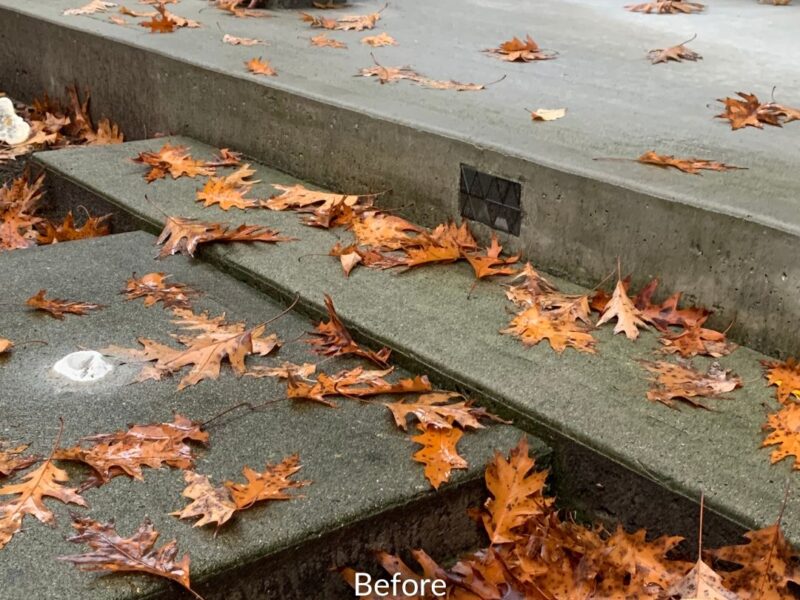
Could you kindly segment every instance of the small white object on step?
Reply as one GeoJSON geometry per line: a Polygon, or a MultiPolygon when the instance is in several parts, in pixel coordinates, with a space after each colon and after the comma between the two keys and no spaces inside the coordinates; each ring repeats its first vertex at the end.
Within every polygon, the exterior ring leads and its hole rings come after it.
{"type": "Polygon", "coordinates": [[[13,104],[10,99],[3,96],[0,100],[0,141],[4,142],[9,145],[17,145],[26,141],[29,137],[31,128],[29,124],[16,114],[13,104]]]}
{"type": "Polygon", "coordinates": [[[79,351],[67,355],[61,359],[53,366],[53,370],[60,375],[73,381],[84,382],[90,382],[100,379],[104,377],[113,370],[113,366],[103,358],[103,355],[95,351],[79,351]]]}

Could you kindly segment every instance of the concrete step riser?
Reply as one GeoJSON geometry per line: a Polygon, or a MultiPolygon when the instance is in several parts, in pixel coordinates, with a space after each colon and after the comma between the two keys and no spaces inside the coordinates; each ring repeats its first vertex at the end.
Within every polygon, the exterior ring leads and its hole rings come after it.
{"type": "MultiPolygon", "coordinates": [[[[65,85],[77,82],[91,87],[96,107],[119,122],[130,140],[165,132],[188,135],[218,146],[231,146],[301,178],[342,191],[393,190],[386,202],[402,206],[409,217],[428,225],[459,214],[459,172],[461,163],[522,183],[523,219],[520,236],[507,239],[509,249],[520,250],[540,267],[590,287],[607,276],[620,258],[624,269],[635,274],[634,286],[659,275],[663,290],[686,290],[688,299],[716,309],[711,324],[723,328],[734,322],[730,335],[741,342],[772,355],[800,353],[800,341],[793,333],[800,324],[800,270],[794,257],[797,237],[747,220],[689,206],[678,199],[656,197],[643,186],[638,190],[590,179],[473,144],[267,86],[259,82],[203,68],[153,52],[0,8],[0,50],[6,58],[0,66],[0,77],[20,98],[30,98],[44,91],[59,95],[65,85]],[[31,40],[46,40],[48,46],[31,51],[31,40]]],[[[477,228],[485,236],[489,228],[477,228]]]]}
{"type": "MultiPolygon", "coordinates": [[[[532,420],[530,416],[498,401],[491,393],[461,379],[453,372],[444,371],[415,353],[376,336],[377,331],[365,332],[347,323],[357,340],[375,347],[388,344],[393,350],[393,361],[411,372],[424,372],[440,388],[460,391],[469,397],[478,399],[496,413],[514,422],[516,426],[546,441],[553,451],[551,484],[561,506],[576,511],[581,517],[602,520],[613,526],[620,521],[630,530],[644,527],[651,531],[691,538],[696,535],[698,507],[697,500],[672,491],[657,481],[634,472],[610,458],[590,450],[564,434],[558,428],[532,420]]],[[[113,213],[114,232],[142,229],[155,234],[161,232],[161,223],[128,213],[128,208],[65,177],[62,173],[50,171],[47,177],[48,197],[59,199],[58,215],[82,205],[99,214],[113,213]]],[[[244,270],[237,263],[226,258],[225,253],[206,252],[201,249],[197,257],[283,303],[288,303],[295,299],[296,292],[244,270]]],[[[735,540],[748,527],[729,515],[724,515],[706,506],[706,539],[721,545],[735,540]]],[[[317,321],[327,314],[318,298],[300,296],[295,310],[317,321]]]]}

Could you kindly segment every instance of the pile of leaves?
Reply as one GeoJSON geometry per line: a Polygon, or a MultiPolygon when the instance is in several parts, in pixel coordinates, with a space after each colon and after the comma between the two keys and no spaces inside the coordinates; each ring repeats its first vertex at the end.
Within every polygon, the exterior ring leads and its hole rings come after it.
{"type": "Polygon", "coordinates": [[[101,236],[110,234],[109,215],[94,217],[87,213],[81,226],[77,227],[71,210],[62,222],[53,222],[38,216],[44,191],[44,173],[33,177],[27,169],[22,175],[4,184],[0,189],[0,252],[26,248],[34,246],[101,236]]]}
{"type": "Polygon", "coordinates": [[[90,95],[88,89],[84,93],[84,99],[81,101],[77,88],[73,86],[67,86],[67,102],[51,98],[46,94],[36,99],[29,105],[18,106],[18,113],[27,121],[31,128],[29,138],[25,142],[9,147],[0,142],[0,162],[14,159],[40,149],[56,149],[76,145],[95,145],[116,144],[124,142],[124,137],[118,126],[106,118],[102,118],[95,127],[89,113],[90,95]]]}
{"type": "MultiPolygon", "coordinates": [[[[460,600],[543,599],[580,598],[584,599],[631,598],[745,600],[793,598],[792,586],[800,583],[797,553],[787,544],[778,524],[745,534],[748,543],[724,547],[704,553],[694,563],[679,559],[682,537],[668,536],[649,539],[645,530],[629,533],[619,526],[611,532],[601,525],[585,525],[566,518],[556,509],[554,499],[545,493],[547,471],[535,471],[535,464],[524,438],[507,458],[498,452],[486,470],[485,479],[490,496],[478,515],[491,545],[459,559],[450,569],[443,568],[421,549],[410,553],[423,569],[420,576],[399,557],[383,552],[377,554],[378,561],[389,575],[397,574],[400,580],[441,579],[447,582],[446,597],[460,600]]],[[[356,572],[346,567],[340,573],[353,586],[356,572]]],[[[399,595],[394,600],[412,600],[411,596],[399,595]]],[[[377,600],[378,596],[360,596],[368,600],[377,600]]],[[[413,600],[426,600],[414,595],[413,600]]]]}

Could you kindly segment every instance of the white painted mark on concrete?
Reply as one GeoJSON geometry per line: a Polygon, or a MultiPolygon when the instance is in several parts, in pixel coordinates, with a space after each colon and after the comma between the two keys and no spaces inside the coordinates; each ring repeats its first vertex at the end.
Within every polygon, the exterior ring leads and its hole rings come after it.
{"type": "Polygon", "coordinates": [[[0,140],[9,145],[15,145],[20,144],[26,141],[30,134],[30,125],[17,115],[10,99],[3,96],[0,100],[0,140]]]}
{"type": "Polygon", "coordinates": [[[53,366],[53,370],[60,375],[73,381],[84,382],[91,382],[105,377],[109,372],[113,370],[113,366],[103,358],[101,354],[95,351],[79,351],[67,355],[61,359],[53,366]]]}

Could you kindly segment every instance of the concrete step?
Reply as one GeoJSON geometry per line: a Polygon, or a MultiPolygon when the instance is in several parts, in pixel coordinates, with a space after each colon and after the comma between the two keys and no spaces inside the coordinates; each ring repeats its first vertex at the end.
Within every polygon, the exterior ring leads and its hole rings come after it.
{"type": "MultiPolygon", "coordinates": [[[[147,33],[131,18],[128,26],[113,25],[103,13],[82,17],[61,15],[75,0],[0,0],[0,79],[9,92],[27,100],[44,91],[60,95],[66,83],[91,86],[96,110],[119,121],[130,140],[166,131],[241,150],[277,168],[333,189],[360,191],[394,190],[389,202],[405,208],[416,221],[429,225],[459,213],[459,172],[462,164],[521,183],[521,229],[508,246],[526,251],[543,268],[590,287],[612,270],[618,258],[636,275],[635,286],[658,275],[666,288],[691,290],[693,300],[716,309],[714,325],[723,329],[733,322],[732,337],[769,354],[799,353],[800,268],[794,259],[800,233],[796,153],[786,150],[800,146],[800,126],[732,131],[726,122],[712,118],[720,111],[715,99],[753,90],[765,102],[775,84],[780,102],[800,106],[794,57],[800,52],[800,12],[752,2],[725,3],[683,19],[626,12],[618,0],[574,0],[542,4],[451,0],[389,3],[375,29],[396,37],[398,46],[374,49],[359,43],[363,34],[337,31],[331,35],[350,44],[347,50],[310,47],[309,38],[317,33],[290,11],[274,11],[271,18],[235,19],[208,6],[207,0],[184,0],[174,11],[203,25],[164,36],[147,33]],[[374,66],[370,53],[384,66],[410,65],[429,77],[477,82],[504,80],[479,92],[433,91],[403,82],[380,86],[374,79],[354,78],[360,68],[374,66]],[[749,170],[693,176],[628,162],[594,161],[606,157],[634,158],[651,149],[661,153],[720,160],[749,170]],[[543,46],[559,52],[558,59],[531,64],[505,63],[480,51],[523,32],[522,23],[536,24],[529,33],[543,46]],[[705,59],[691,64],[651,65],[644,56],[649,49],[669,46],[698,34],[692,45],[705,59]],[[551,123],[531,123],[524,109],[567,107],[567,117],[551,123]],[[244,61],[262,54],[279,72],[275,78],[247,74],[244,61]],[[269,47],[236,47],[221,43],[223,33],[269,41],[269,47]]],[[[367,0],[352,8],[355,13],[379,10],[384,0],[367,0]]]]}
{"type": "MultiPolygon", "coordinates": [[[[129,225],[160,231],[166,214],[268,226],[298,240],[268,247],[243,245],[213,246],[198,257],[283,301],[299,293],[301,308],[316,318],[324,314],[323,293],[331,294],[341,316],[363,340],[392,347],[398,360],[408,368],[434,374],[441,385],[466,389],[482,398],[515,424],[546,439],[554,448],[554,484],[564,504],[636,526],[693,536],[696,529],[696,501],[704,492],[713,530],[719,535],[774,522],[791,464],[769,465],[769,450],[759,448],[766,408],[774,405],[773,392],[764,385],[759,362],[765,356],[745,346],[720,361],[747,382],[727,401],[712,402],[713,411],[674,410],[646,401],[647,379],[637,359],[653,359],[658,344],[655,334],[646,332],[634,344],[604,328],[596,332],[600,350],[595,356],[568,351],[559,356],[544,344],[527,349],[516,340],[498,333],[510,320],[502,287],[483,282],[470,292],[474,280],[471,269],[464,263],[419,269],[401,274],[359,268],[345,279],[338,261],[325,255],[335,243],[351,244],[349,231],[316,229],[302,225],[296,214],[260,210],[224,212],[216,208],[204,208],[194,199],[201,182],[185,178],[147,184],[143,176],[145,169],[129,160],[143,150],[158,150],[165,142],[187,145],[195,158],[210,159],[217,150],[186,138],[168,138],[97,148],[85,148],[37,154],[36,160],[47,169],[52,193],[66,207],[83,204],[124,213],[129,225]]],[[[250,197],[265,198],[276,192],[272,184],[293,185],[299,180],[269,168],[255,165],[260,183],[250,197]]],[[[789,538],[800,543],[800,501],[797,479],[793,477],[784,522],[789,538]]],[[[572,283],[552,278],[563,291],[586,292],[572,283]]]]}
{"type": "MultiPolygon", "coordinates": [[[[481,543],[478,530],[465,511],[484,500],[483,469],[495,449],[508,450],[522,434],[514,427],[498,425],[464,435],[459,445],[471,466],[435,493],[423,476],[421,465],[410,460],[415,446],[396,428],[383,405],[340,401],[336,411],[319,405],[280,403],[255,414],[242,409],[208,425],[210,447],[198,449],[197,469],[218,484],[227,479],[239,480],[244,464],[256,468],[298,452],[302,466],[299,478],[313,481],[296,500],[268,503],[243,512],[214,538],[213,527],[196,528],[167,514],[185,507],[182,471],[145,469],[144,482],[121,477],[83,494],[92,510],[76,509],[79,513],[104,522],[115,518],[119,532],[128,537],[148,514],[165,542],[177,538],[180,550],[190,552],[194,586],[207,600],[226,598],[314,599],[351,598],[351,591],[329,567],[352,564],[373,568],[372,550],[424,546],[445,559],[481,543]]],[[[72,383],[50,372],[54,362],[72,351],[118,345],[134,348],[139,335],[169,343],[170,314],[157,306],[146,309],[141,301],[125,301],[119,292],[130,275],[164,269],[179,281],[204,292],[194,307],[254,325],[278,314],[286,307],[205,263],[178,258],[162,264],[152,260],[152,235],[137,232],[0,254],[0,291],[4,304],[0,317],[0,332],[19,343],[10,356],[0,357],[0,438],[31,442],[31,451],[46,456],[58,432],[58,416],[64,416],[63,446],[73,444],[83,436],[124,429],[127,425],[171,421],[173,410],[201,422],[242,401],[257,403],[285,396],[285,384],[271,378],[235,377],[226,366],[217,381],[204,381],[178,393],[176,378],[129,385],[137,370],[132,366],[121,366],[94,383],[72,383]],[[84,317],[68,316],[62,321],[24,309],[24,301],[42,287],[55,297],[103,303],[108,307],[84,317]],[[21,343],[27,340],[45,340],[47,345],[21,343]]],[[[55,558],[85,551],[64,539],[71,531],[67,505],[46,500],[57,516],[57,529],[32,520],[0,553],[0,577],[3,600],[80,598],[98,600],[185,597],[173,586],[145,577],[101,577],[81,572],[55,558]]],[[[292,312],[269,326],[285,343],[297,339],[312,326],[306,318],[292,312]]],[[[263,364],[319,362],[304,343],[287,343],[263,364]]],[[[531,440],[546,463],[548,451],[540,441],[531,440]]],[[[87,472],[76,467],[69,472],[80,480],[87,472]]],[[[333,369],[348,366],[339,359],[327,363],[333,369]]]]}

